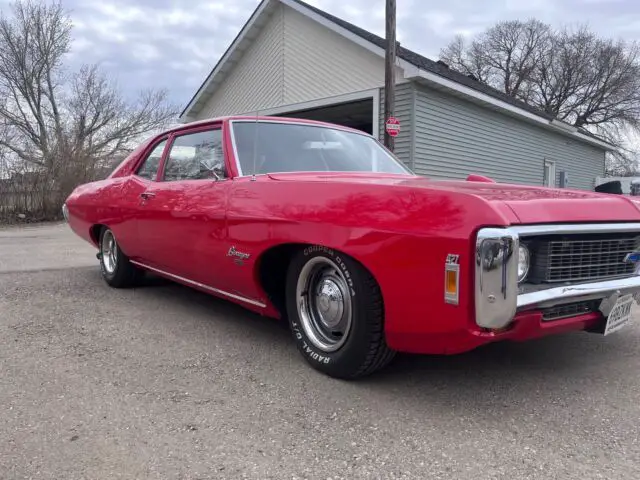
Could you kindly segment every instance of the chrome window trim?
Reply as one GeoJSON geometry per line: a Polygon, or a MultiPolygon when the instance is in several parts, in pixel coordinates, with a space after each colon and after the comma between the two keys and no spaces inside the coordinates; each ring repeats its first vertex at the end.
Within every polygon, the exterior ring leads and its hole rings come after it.
{"type": "Polygon", "coordinates": [[[214,293],[262,308],[266,308],[266,304],[252,299],[224,291],[177,275],[169,273],[160,269],[143,264],[143,263],[131,260],[131,263],[138,266],[155,272],[159,274],[206,290],[214,293]]]}
{"type": "Polygon", "coordinates": [[[389,175],[407,176],[412,177],[417,175],[412,171],[382,145],[374,136],[362,131],[355,130],[338,125],[319,125],[302,121],[296,122],[287,120],[269,119],[267,120],[257,119],[247,118],[230,120],[228,123],[230,132],[234,159],[238,174],[236,178],[267,176],[273,174],[298,173],[340,173],[344,174],[351,173],[375,173],[377,172],[339,171],[327,171],[325,170],[316,172],[303,170],[286,172],[272,172],[256,174],[244,174],[242,169],[237,151],[237,146],[235,137],[234,126],[235,123],[270,123],[294,125],[301,125],[332,130],[338,130],[359,135],[370,138],[382,148],[387,155],[405,171],[405,174],[391,174],[389,175]]]}
{"type": "Polygon", "coordinates": [[[233,127],[235,120],[229,121],[229,127],[232,145],[233,154],[234,158],[235,165],[238,173],[237,178],[244,177],[240,163],[237,148],[235,137],[235,133],[233,127]]]}

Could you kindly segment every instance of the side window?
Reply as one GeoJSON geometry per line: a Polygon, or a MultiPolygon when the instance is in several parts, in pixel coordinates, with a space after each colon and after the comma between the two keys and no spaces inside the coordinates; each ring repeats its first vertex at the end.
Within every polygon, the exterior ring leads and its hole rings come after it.
{"type": "Polygon", "coordinates": [[[146,178],[151,180],[155,180],[159,165],[167,141],[166,139],[161,142],[151,151],[147,157],[140,166],[136,174],[142,178],[146,178]]]}
{"type": "Polygon", "coordinates": [[[222,129],[216,129],[183,135],[176,137],[172,145],[165,163],[164,176],[164,181],[192,180],[205,179],[221,179],[227,177],[224,161],[222,142],[222,129]]]}

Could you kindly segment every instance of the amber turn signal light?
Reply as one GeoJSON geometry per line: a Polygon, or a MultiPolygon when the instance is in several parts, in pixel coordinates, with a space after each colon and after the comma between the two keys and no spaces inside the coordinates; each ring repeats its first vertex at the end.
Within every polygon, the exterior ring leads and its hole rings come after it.
{"type": "Polygon", "coordinates": [[[459,289],[459,265],[455,264],[447,264],[445,267],[445,302],[448,303],[458,305],[459,289]]]}

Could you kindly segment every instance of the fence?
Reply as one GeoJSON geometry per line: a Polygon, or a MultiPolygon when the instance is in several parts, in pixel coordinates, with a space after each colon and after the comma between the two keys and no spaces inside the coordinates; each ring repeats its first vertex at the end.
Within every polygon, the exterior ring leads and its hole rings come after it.
{"type": "Polygon", "coordinates": [[[64,201],[65,189],[61,183],[52,179],[50,175],[39,172],[27,172],[25,173],[17,173],[8,178],[0,178],[0,222],[9,223],[20,221],[32,221],[55,220],[61,218],[61,205],[64,201]]]}

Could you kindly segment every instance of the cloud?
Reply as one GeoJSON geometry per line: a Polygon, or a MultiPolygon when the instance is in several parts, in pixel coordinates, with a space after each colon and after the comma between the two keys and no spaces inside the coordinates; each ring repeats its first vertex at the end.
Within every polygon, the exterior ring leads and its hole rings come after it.
{"type": "MultiPolygon", "coordinates": [[[[73,47],[70,59],[73,69],[84,63],[99,63],[131,96],[144,87],[169,88],[173,100],[184,105],[195,91],[235,37],[258,4],[260,0],[135,0],[65,0],[64,6],[70,10],[75,26],[73,47]]],[[[553,25],[587,23],[603,36],[621,36],[631,39],[637,38],[640,28],[640,5],[634,0],[567,0],[559,3],[549,0],[487,0],[480,2],[465,0],[449,0],[445,3],[425,2],[421,0],[402,0],[397,3],[398,38],[404,46],[434,58],[455,34],[472,36],[500,20],[535,17],[553,25]]],[[[384,35],[384,0],[307,0],[313,5],[379,35],[384,35]]],[[[0,0],[0,8],[4,13],[10,0],[0,0]]]]}

